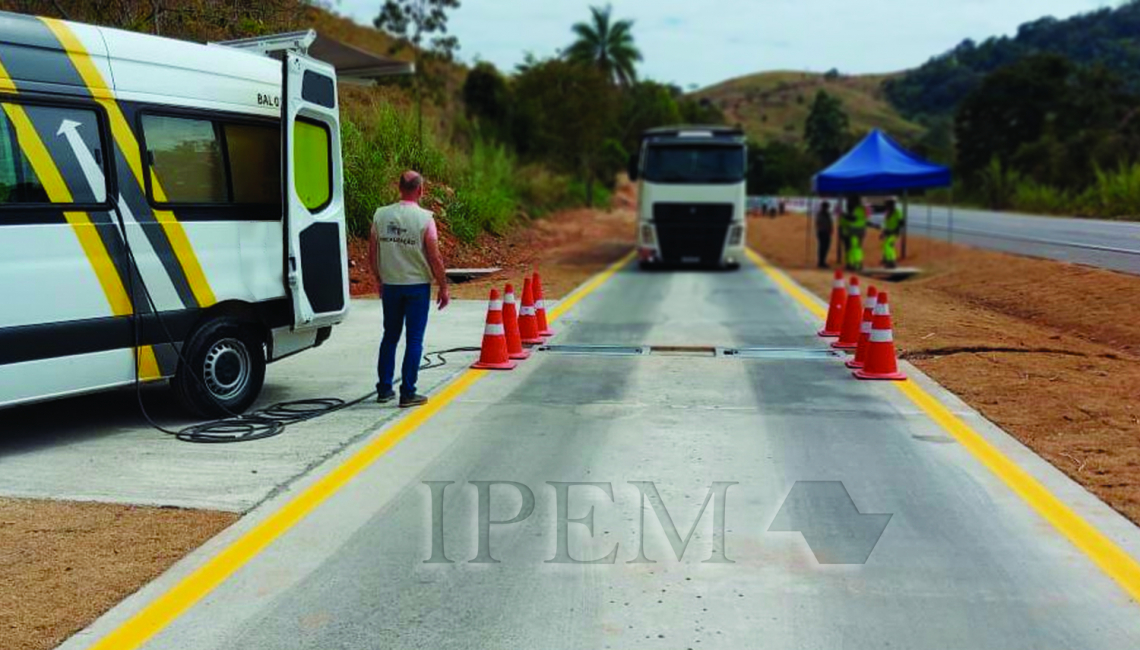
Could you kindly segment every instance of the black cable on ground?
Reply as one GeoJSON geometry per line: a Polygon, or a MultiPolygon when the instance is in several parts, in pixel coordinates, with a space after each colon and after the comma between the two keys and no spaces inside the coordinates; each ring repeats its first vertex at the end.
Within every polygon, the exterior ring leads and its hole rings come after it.
{"type": "MultiPolygon", "coordinates": [[[[338,398],[315,398],[280,402],[254,412],[188,426],[176,431],[170,431],[153,425],[185,442],[206,443],[227,443],[262,439],[281,434],[288,425],[306,421],[357,405],[375,396],[376,390],[348,402],[338,398]]],[[[480,347],[460,347],[425,353],[419,370],[428,370],[445,366],[447,362],[446,354],[458,352],[478,352],[480,347]]]]}
{"type": "MultiPolygon", "coordinates": [[[[139,268],[126,234],[126,228],[121,212],[116,209],[127,259],[128,292],[132,307],[135,366],[134,382],[137,402],[141,413],[151,427],[186,442],[205,443],[226,443],[259,440],[279,435],[290,425],[306,421],[357,405],[376,395],[376,390],[348,402],[338,398],[315,398],[280,402],[248,414],[235,414],[215,400],[218,406],[229,415],[224,418],[200,423],[173,430],[161,426],[149,415],[143,400],[139,372],[141,348],[141,324],[136,302],[134,275],[139,268]]],[[[162,330],[167,343],[174,349],[180,362],[190,372],[194,380],[204,387],[204,383],[183,355],[180,346],[176,344],[144,281],[140,286],[148,305],[162,330]]],[[[445,366],[447,362],[446,354],[458,352],[479,352],[480,347],[457,347],[438,351],[430,351],[424,354],[420,370],[428,370],[445,366]]],[[[207,388],[206,393],[213,397],[207,388]]]]}

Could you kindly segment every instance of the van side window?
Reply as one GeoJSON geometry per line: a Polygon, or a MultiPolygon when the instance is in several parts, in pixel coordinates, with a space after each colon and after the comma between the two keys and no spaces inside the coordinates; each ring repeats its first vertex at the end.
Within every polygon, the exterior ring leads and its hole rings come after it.
{"type": "Polygon", "coordinates": [[[229,164],[234,204],[256,204],[281,205],[281,187],[280,128],[246,124],[227,123],[223,125],[229,164]]]}
{"type": "Polygon", "coordinates": [[[331,168],[330,134],[327,126],[322,123],[299,119],[294,122],[293,158],[295,187],[297,195],[307,209],[316,212],[327,206],[331,199],[332,187],[331,168]]]}
{"type": "Polygon", "coordinates": [[[103,171],[103,150],[95,112],[81,108],[49,106],[34,104],[2,103],[0,114],[0,206],[38,204],[97,204],[106,201],[106,182],[103,171]]]}
{"type": "Polygon", "coordinates": [[[147,114],[141,119],[151,173],[151,193],[156,200],[163,203],[208,204],[229,202],[222,145],[214,123],[208,120],[147,114]]]}

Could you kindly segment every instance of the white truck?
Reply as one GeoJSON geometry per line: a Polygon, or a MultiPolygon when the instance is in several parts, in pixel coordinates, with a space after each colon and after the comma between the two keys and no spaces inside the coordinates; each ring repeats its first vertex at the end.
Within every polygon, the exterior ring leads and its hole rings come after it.
{"type": "Polygon", "coordinates": [[[631,181],[638,181],[638,256],[642,268],[660,266],[712,266],[731,269],[738,268],[745,255],[747,148],[744,133],[738,128],[715,126],[676,126],[648,130],[643,135],[639,151],[631,156],[628,171],[631,181]]]}
{"type": "Polygon", "coordinates": [[[336,68],[306,54],[318,35],[308,32],[223,44],[204,45],[59,20],[0,12],[0,407],[170,378],[176,394],[189,409],[206,416],[244,411],[259,394],[269,362],[320,344],[347,315],[349,292],[336,68]]]}

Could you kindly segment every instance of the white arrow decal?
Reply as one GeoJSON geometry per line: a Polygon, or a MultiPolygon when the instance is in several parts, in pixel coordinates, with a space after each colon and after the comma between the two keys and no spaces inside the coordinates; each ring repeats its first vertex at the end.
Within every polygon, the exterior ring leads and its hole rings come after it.
{"type": "Polygon", "coordinates": [[[91,151],[85,144],[78,130],[82,123],[69,119],[63,119],[57,132],[57,136],[64,135],[67,139],[91,188],[94,195],[98,198],[102,190],[105,191],[105,182],[104,175],[91,151]]]}

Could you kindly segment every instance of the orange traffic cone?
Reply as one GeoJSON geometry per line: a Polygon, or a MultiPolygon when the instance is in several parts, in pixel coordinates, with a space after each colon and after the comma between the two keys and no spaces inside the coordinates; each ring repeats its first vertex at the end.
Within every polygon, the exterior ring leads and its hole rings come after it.
{"type": "Polygon", "coordinates": [[[533,279],[532,288],[534,293],[536,316],[537,328],[539,336],[547,337],[553,336],[555,332],[550,329],[547,320],[543,289],[539,273],[536,270],[533,274],[533,279]]]}
{"type": "Polygon", "coordinates": [[[533,299],[531,278],[525,278],[522,299],[522,303],[518,320],[522,344],[539,344],[543,343],[543,338],[538,334],[536,311],[533,299]]]}
{"type": "Polygon", "coordinates": [[[522,347],[515,297],[512,284],[507,283],[504,292],[503,319],[509,359],[521,360],[529,358],[532,352],[522,347]]]}
{"type": "Polygon", "coordinates": [[[847,298],[845,285],[842,271],[837,269],[834,275],[833,286],[829,303],[829,310],[824,328],[817,333],[821,337],[834,338],[840,335],[843,322],[843,309],[847,298]]]}
{"type": "Polygon", "coordinates": [[[472,367],[482,369],[492,369],[507,370],[516,367],[516,362],[509,359],[503,319],[503,306],[497,290],[491,289],[485,328],[482,344],[480,358],[472,367]]]}
{"type": "Polygon", "coordinates": [[[871,286],[868,290],[865,298],[863,302],[863,308],[860,335],[855,355],[854,357],[846,362],[846,366],[850,368],[856,369],[864,367],[866,355],[867,343],[871,329],[873,310],[877,303],[877,287],[871,286]]]}
{"type": "Polygon", "coordinates": [[[847,290],[847,300],[843,310],[843,324],[841,333],[838,341],[832,343],[831,347],[843,350],[853,350],[857,348],[862,319],[861,301],[858,278],[853,276],[849,278],[847,290]]]}
{"type": "Polygon", "coordinates": [[[873,313],[872,327],[869,336],[864,368],[854,371],[854,376],[860,379],[875,380],[905,380],[907,376],[898,370],[887,292],[878,293],[877,303],[873,313]]]}

